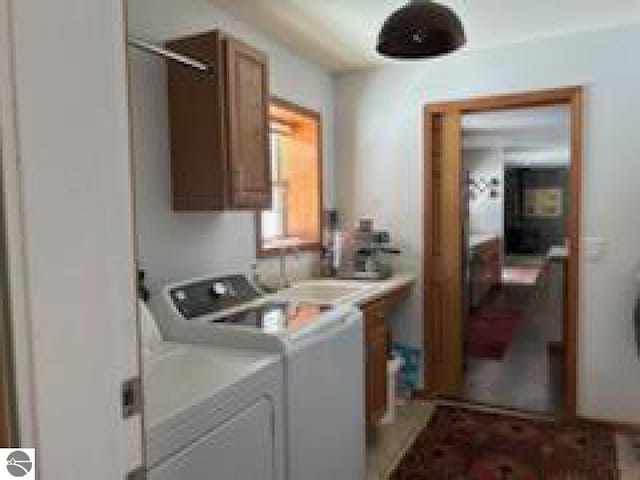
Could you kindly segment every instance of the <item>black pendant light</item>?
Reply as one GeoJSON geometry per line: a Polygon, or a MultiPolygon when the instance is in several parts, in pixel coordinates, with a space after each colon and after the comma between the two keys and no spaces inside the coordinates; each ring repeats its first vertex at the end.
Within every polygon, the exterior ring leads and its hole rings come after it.
{"type": "Polygon", "coordinates": [[[462,23],[454,11],[448,7],[429,0],[414,0],[392,14],[384,23],[378,37],[377,50],[382,55],[399,59],[415,59],[435,57],[453,52],[465,44],[466,39],[462,23]]]}

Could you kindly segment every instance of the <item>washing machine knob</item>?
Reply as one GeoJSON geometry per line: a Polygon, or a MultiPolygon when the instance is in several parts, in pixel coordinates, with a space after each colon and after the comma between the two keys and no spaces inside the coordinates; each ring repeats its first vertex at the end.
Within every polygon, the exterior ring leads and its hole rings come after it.
{"type": "Polygon", "coordinates": [[[217,297],[219,297],[224,296],[228,294],[228,289],[226,285],[224,283],[220,282],[215,282],[212,286],[211,290],[213,295],[217,297]]]}

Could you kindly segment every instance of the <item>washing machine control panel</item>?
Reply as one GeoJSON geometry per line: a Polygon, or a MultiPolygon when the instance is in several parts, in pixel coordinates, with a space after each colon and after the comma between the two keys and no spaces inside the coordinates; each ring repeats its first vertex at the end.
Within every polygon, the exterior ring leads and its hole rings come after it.
{"type": "Polygon", "coordinates": [[[259,297],[259,293],[244,275],[232,275],[234,276],[219,277],[183,284],[172,288],[169,292],[172,303],[185,319],[190,319],[211,314],[249,302],[259,297]]]}
{"type": "Polygon", "coordinates": [[[225,282],[215,282],[212,286],[212,294],[215,296],[221,297],[227,295],[233,295],[233,290],[230,290],[228,286],[227,286],[225,282]]]}

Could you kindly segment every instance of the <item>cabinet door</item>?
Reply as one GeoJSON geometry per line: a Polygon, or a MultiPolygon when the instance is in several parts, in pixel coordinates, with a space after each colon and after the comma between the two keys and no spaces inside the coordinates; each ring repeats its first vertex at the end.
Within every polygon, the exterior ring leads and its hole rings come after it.
{"type": "MultiPolygon", "coordinates": [[[[177,211],[208,211],[223,210],[227,203],[227,165],[225,153],[226,136],[225,119],[224,78],[220,75],[209,76],[192,70],[174,62],[168,62],[168,100],[170,127],[171,165],[173,209],[177,211]]],[[[171,49],[199,60],[208,64],[217,71],[221,69],[223,57],[220,32],[215,31],[173,41],[168,44],[171,49]]]]}
{"type": "Polygon", "coordinates": [[[365,312],[366,369],[366,419],[369,426],[377,423],[387,410],[387,381],[386,377],[387,367],[387,335],[384,306],[380,301],[365,307],[365,312]]]}
{"type": "Polygon", "coordinates": [[[226,38],[228,136],[228,159],[231,176],[230,191],[230,207],[238,209],[254,208],[259,209],[269,208],[271,204],[271,179],[268,137],[268,106],[269,100],[268,77],[268,62],[266,56],[252,48],[232,38],[226,38]]]}

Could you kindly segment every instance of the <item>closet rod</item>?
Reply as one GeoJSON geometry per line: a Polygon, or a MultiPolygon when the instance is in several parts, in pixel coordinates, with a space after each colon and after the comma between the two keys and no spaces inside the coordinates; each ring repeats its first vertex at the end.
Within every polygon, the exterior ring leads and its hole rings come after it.
{"type": "Polygon", "coordinates": [[[129,36],[128,41],[129,45],[142,50],[179,63],[191,68],[210,75],[214,74],[213,69],[208,65],[202,62],[160,46],[135,37],[129,36]]]}

